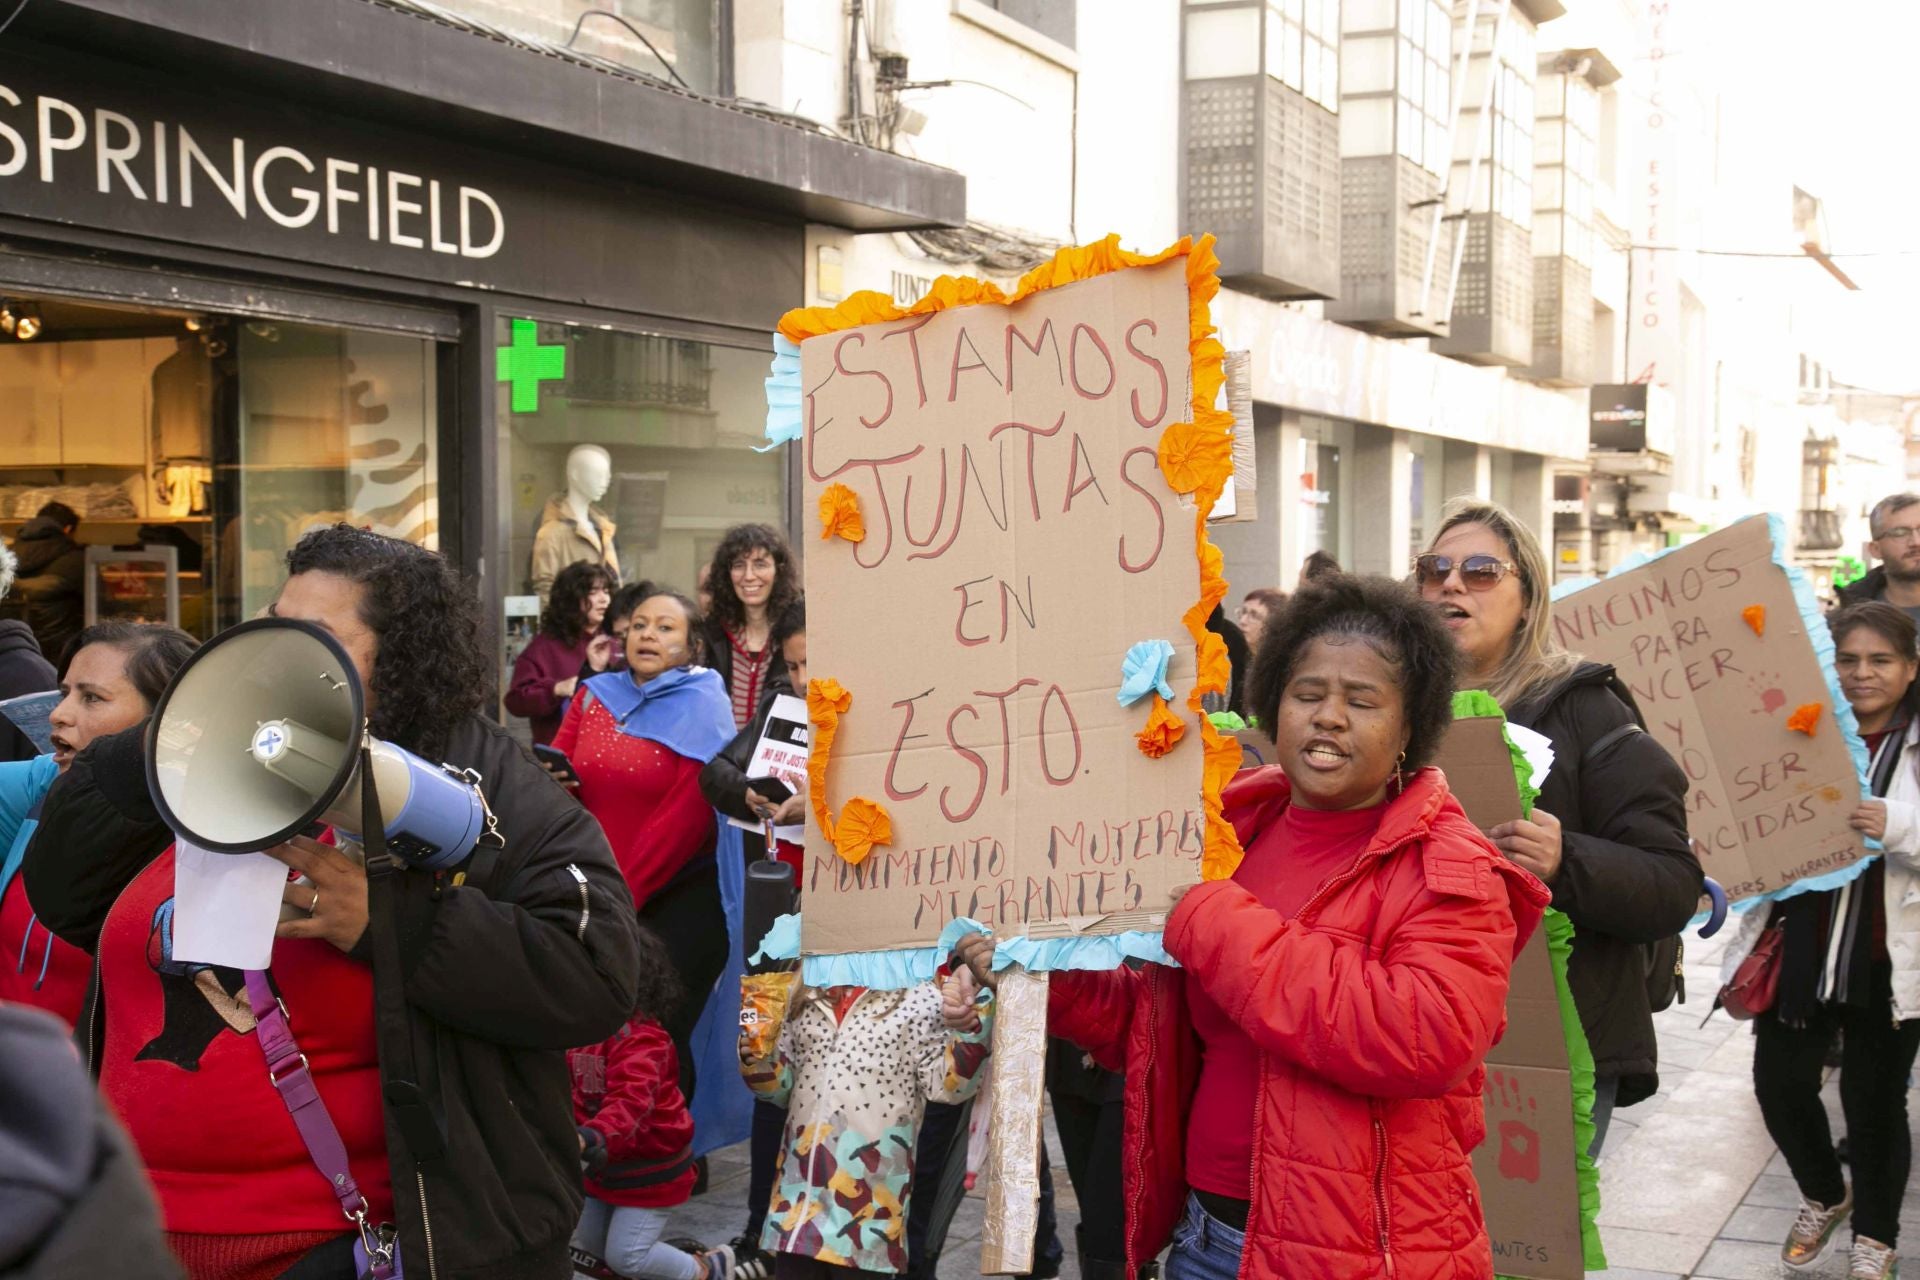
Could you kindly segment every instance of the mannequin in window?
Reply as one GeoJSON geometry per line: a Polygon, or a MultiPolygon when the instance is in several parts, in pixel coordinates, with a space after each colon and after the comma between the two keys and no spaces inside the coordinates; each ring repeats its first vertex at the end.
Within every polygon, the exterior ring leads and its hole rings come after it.
{"type": "Polygon", "coordinates": [[[621,580],[614,540],[617,526],[596,503],[609,489],[612,474],[610,453],[598,445],[578,445],[569,453],[566,467],[567,491],[550,498],[543,509],[537,530],[531,562],[531,585],[544,604],[558,571],[570,564],[584,562],[603,565],[616,585],[621,580]]]}

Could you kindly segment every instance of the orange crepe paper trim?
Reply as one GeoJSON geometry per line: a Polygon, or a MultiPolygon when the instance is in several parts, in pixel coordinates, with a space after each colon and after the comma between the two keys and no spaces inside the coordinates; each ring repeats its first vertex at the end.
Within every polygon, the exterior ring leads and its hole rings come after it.
{"type": "MultiPolygon", "coordinates": [[[[778,331],[796,344],[824,334],[972,305],[1017,302],[1037,292],[1125,269],[1184,258],[1189,300],[1189,350],[1192,396],[1190,422],[1169,424],[1168,433],[1182,428],[1195,433],[1199,448],[1191,450],[1195,499],[1200,598],[1182,617],[1201,655],[1222,642],[1206,630],[1206,621],[1227,592],[1222,553],[1207,538],[1206,519],[1232,475],[1232,414],[1214,406],[1224,382],[1224,348],[1215,335],[1209,308],[1220,288],[1213,237],[1183,237],[1160,253],[1141,255],[1120,248],[1118,234],[1090,244],[1062,248],[1052,259],[1028,272],[1009,295],[991,282],[941,275],[922,298],[904,308],[877,291],[859,291],[833,306],[789,310],[779,321],[778,331]]],[[[1242,749],[1235,739],[1221,735],[1203,715],[1198,719],[1206,748],[1202,798],[1207,820],[1201,874],[1206,881],[1230,876],[1244,856],[1236,834],[1224,815],[1219,794],[1241,764],[1242,749]]],[[[810,686],[809,707],[817,730],[809,760],[812,806],[830,840],[833,836],[823,785],[831,728],[822,737],[810,686]]],[[[1203,664],[1188,698],[1189,709],[1199,711],[1207,694],[1226,692],[1225,664],[1203,664]]]]}
{"type": "Polygon", "coordinates": [[[854,797],[847,801],[840,814],[837,832],[833,838],[836,850],[845,861],[856,866],[865,860],[875,846],[892,844],[893,836],[890,816],[884,807],[863,797],[854,797]]]}
{"type": "Polygon", "coordinates": [[[1788,717],[1787,728],[1810,737],[1814,735],[1823,707],[1817,703],[1809,703],[1799,707],[1788,717]]]}
{"type": "Polygon", "coordinates": [[[1756,604],[1744,608],[1741,612],[1741,617],[1757,636],[1763,636],[1766,622],[1766,611],[1765,606],[1756,604]]]}
{"type": "Polygon", "coordinates": [[[863,518],[856,494],[845,484],[833,483],[823,491],[819,500],[819,513],[822,526],[822,540],[838,536],[851,543],[862,543],[866,535],[863,518]]]}
{"type": "Polygon", "coordinates": [[[1153,694],[1153,707],[1145,726],[1136,736],[1137,745],[1142,754],[1150,758],[1160,758],[1171,752],[1184,735],[1185,725],[1181,718],[1171,710],[1167,702],[1157,692],[1153,694]]]}
{"type": "Polygon", "coordinates": [[[839,716],[851,710],[851,695],[834,679],[810,679],[806,697],[810,722],[813,727],[807,770],[809,782],[809,805],[822,832],[829,841],[836,841],[836,826],[827,800],[826,778],[832,745],[836,735],[839,716]]]}

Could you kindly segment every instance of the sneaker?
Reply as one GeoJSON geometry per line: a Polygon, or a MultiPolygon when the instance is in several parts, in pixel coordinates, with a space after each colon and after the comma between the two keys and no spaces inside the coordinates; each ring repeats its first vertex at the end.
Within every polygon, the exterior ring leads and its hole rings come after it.
{"type": "Polygon", "coordinates": [[[732,1249],[728,1246],[719,1246],[701,1254],[707,1268],[706,1280],[734,1280],[735,1270],[735,1261],[732,1249]]]}
{"type": "Polygon", "coordinates": [[[1840,1204],[1830,1207],[1803,1199],[1796,1219],[1782,1248],[1782,1260],[1790,1269],[1803,1270],[1815,1267],[1826,1258],[1834,1246],[1838,1230],[1851,1213],[1852,1201],[1850,1192],[1840,1204]]]}
{"type": "Polygon", "coordinates": [[[1894,1280],[1898,1276],[1896,1248],[1856,1234],[1851,1250],[1847,1280],[1894,1280]]]}
{"type": "Polygon", "coordinates": [[[758,1237],[743,1234],[728,1245],[732,1268],[731,1274],[732,1280],[769,1280],[773,1272],[773,1256],[758,1245],[758,1237]]]}
{"type": "Polygon", "coordinates": [[[574,1272],[577,1277],[586,1277],[590,1280],[623,1280],[603,1259],[577,1246],[570,1246],[570,1252],[574,1272]]]}

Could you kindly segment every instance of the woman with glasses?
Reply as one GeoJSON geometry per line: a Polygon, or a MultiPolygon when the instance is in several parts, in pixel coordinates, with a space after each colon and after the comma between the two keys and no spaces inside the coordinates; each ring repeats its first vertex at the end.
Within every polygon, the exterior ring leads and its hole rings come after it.
{"type": "Polygon", "coordinates": [[[1496,847],[1552,887],[1554,903],[1576,926],[1568,981],[1596,1062],[1594,1153],[1598,1155],[1613,1108],[1642,1101],[1659,1088],[1651,988],[1670,983],[1673,957],[1656,945],[1676,937],[1696,910],[1704,877],[1686,830],[1685,774],[1647,732],[1631,694],[1611,666],[1584,661],[1558,644],[1552,631],[1546,561],[1537,539],[1514,515],[1496,504],[1464,499],[1449,505],[1433,543],[1414,565],[1421,596],[1438,607],[1461,655],[1460,687],[1484,689],[1501,703],[1511,721],[1551,738],[1555,757],[1530,820],[1504,823],[1488,832],[1496,847]]]}
{"type": "Polygon", "coordinates": [[[789,691],[786,670],[771,642],[773,623],[800,594],[797,570],[784,536],[766,524],[745,524],[729,529],[716,549],[707,573],[706,588],[713,598],[705,629],[706,663],[720,674],[731,698],[736,731],[753,719],[767,695],[774,690],[789,691]]]}

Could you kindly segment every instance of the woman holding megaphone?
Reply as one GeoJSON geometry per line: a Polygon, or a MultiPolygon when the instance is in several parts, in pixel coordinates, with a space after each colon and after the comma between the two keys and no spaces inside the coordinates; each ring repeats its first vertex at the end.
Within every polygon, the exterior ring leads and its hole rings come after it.
{"type": "Polygon", "coordinates": [[[70,1026],[76,1021],[86,994],[91,962],[85,953],[56,937],[36,918],[19,872],[38,820],[34,816],[55,779],[93,739],[140,724],[197,642],[183,630],[168,625],[107,622],[86,627],[76,638],[60,682],[61,699],[50,713],[51,751],[32,760],[0,764],[0,904],[0,955],[19,957],[16,965],[0,965],[0,1003],[29,1004],[56,1014],[70,1026]]]}
{"type": "MultiPolygon", "coordinates": [[[[44,926],[95,956],[95,978],[79,1032],[84,1053],[150,1170],[172,1249],[193,1280],[392,1275],[399,1261],[415,1276],[565,1277],[582,1198],[564,1049],[610,1036],[632,1012],[638,953],[629,894],[598,827],[501,728],[480,716],[490,671],[472,589],[438,553],[342,524],[308,533],[293,549],[273,613],[324,633],[280,632],[350,662],[370,735],[475,778],[496,835],[449,865],[416,864],[398,839],[377,862],[299,835],[265,851],[304,877],[288,887],[268,970],[244,973],[175,956],[174,839],[148,786],[148,756],[179,758],[202,717],[170,706],[189,679],[223,675],[218,659],[245,646],[211,642],[169,689],[150,735],[137,728],[93,740],[50,791],[24,865],[28,895],[44,926]]],[[[284,713],[264,702],[354,688],[341,671],[291,664],[282,676],[256,669],[209,701],[242,702],[248,729],[284,713]]],[[[263,808],[266,771],[240,766],[227,786],[162,797],[184,830],[263,808]]],[[[261,745],[217,748],[215,765],[261,745]]]]}

